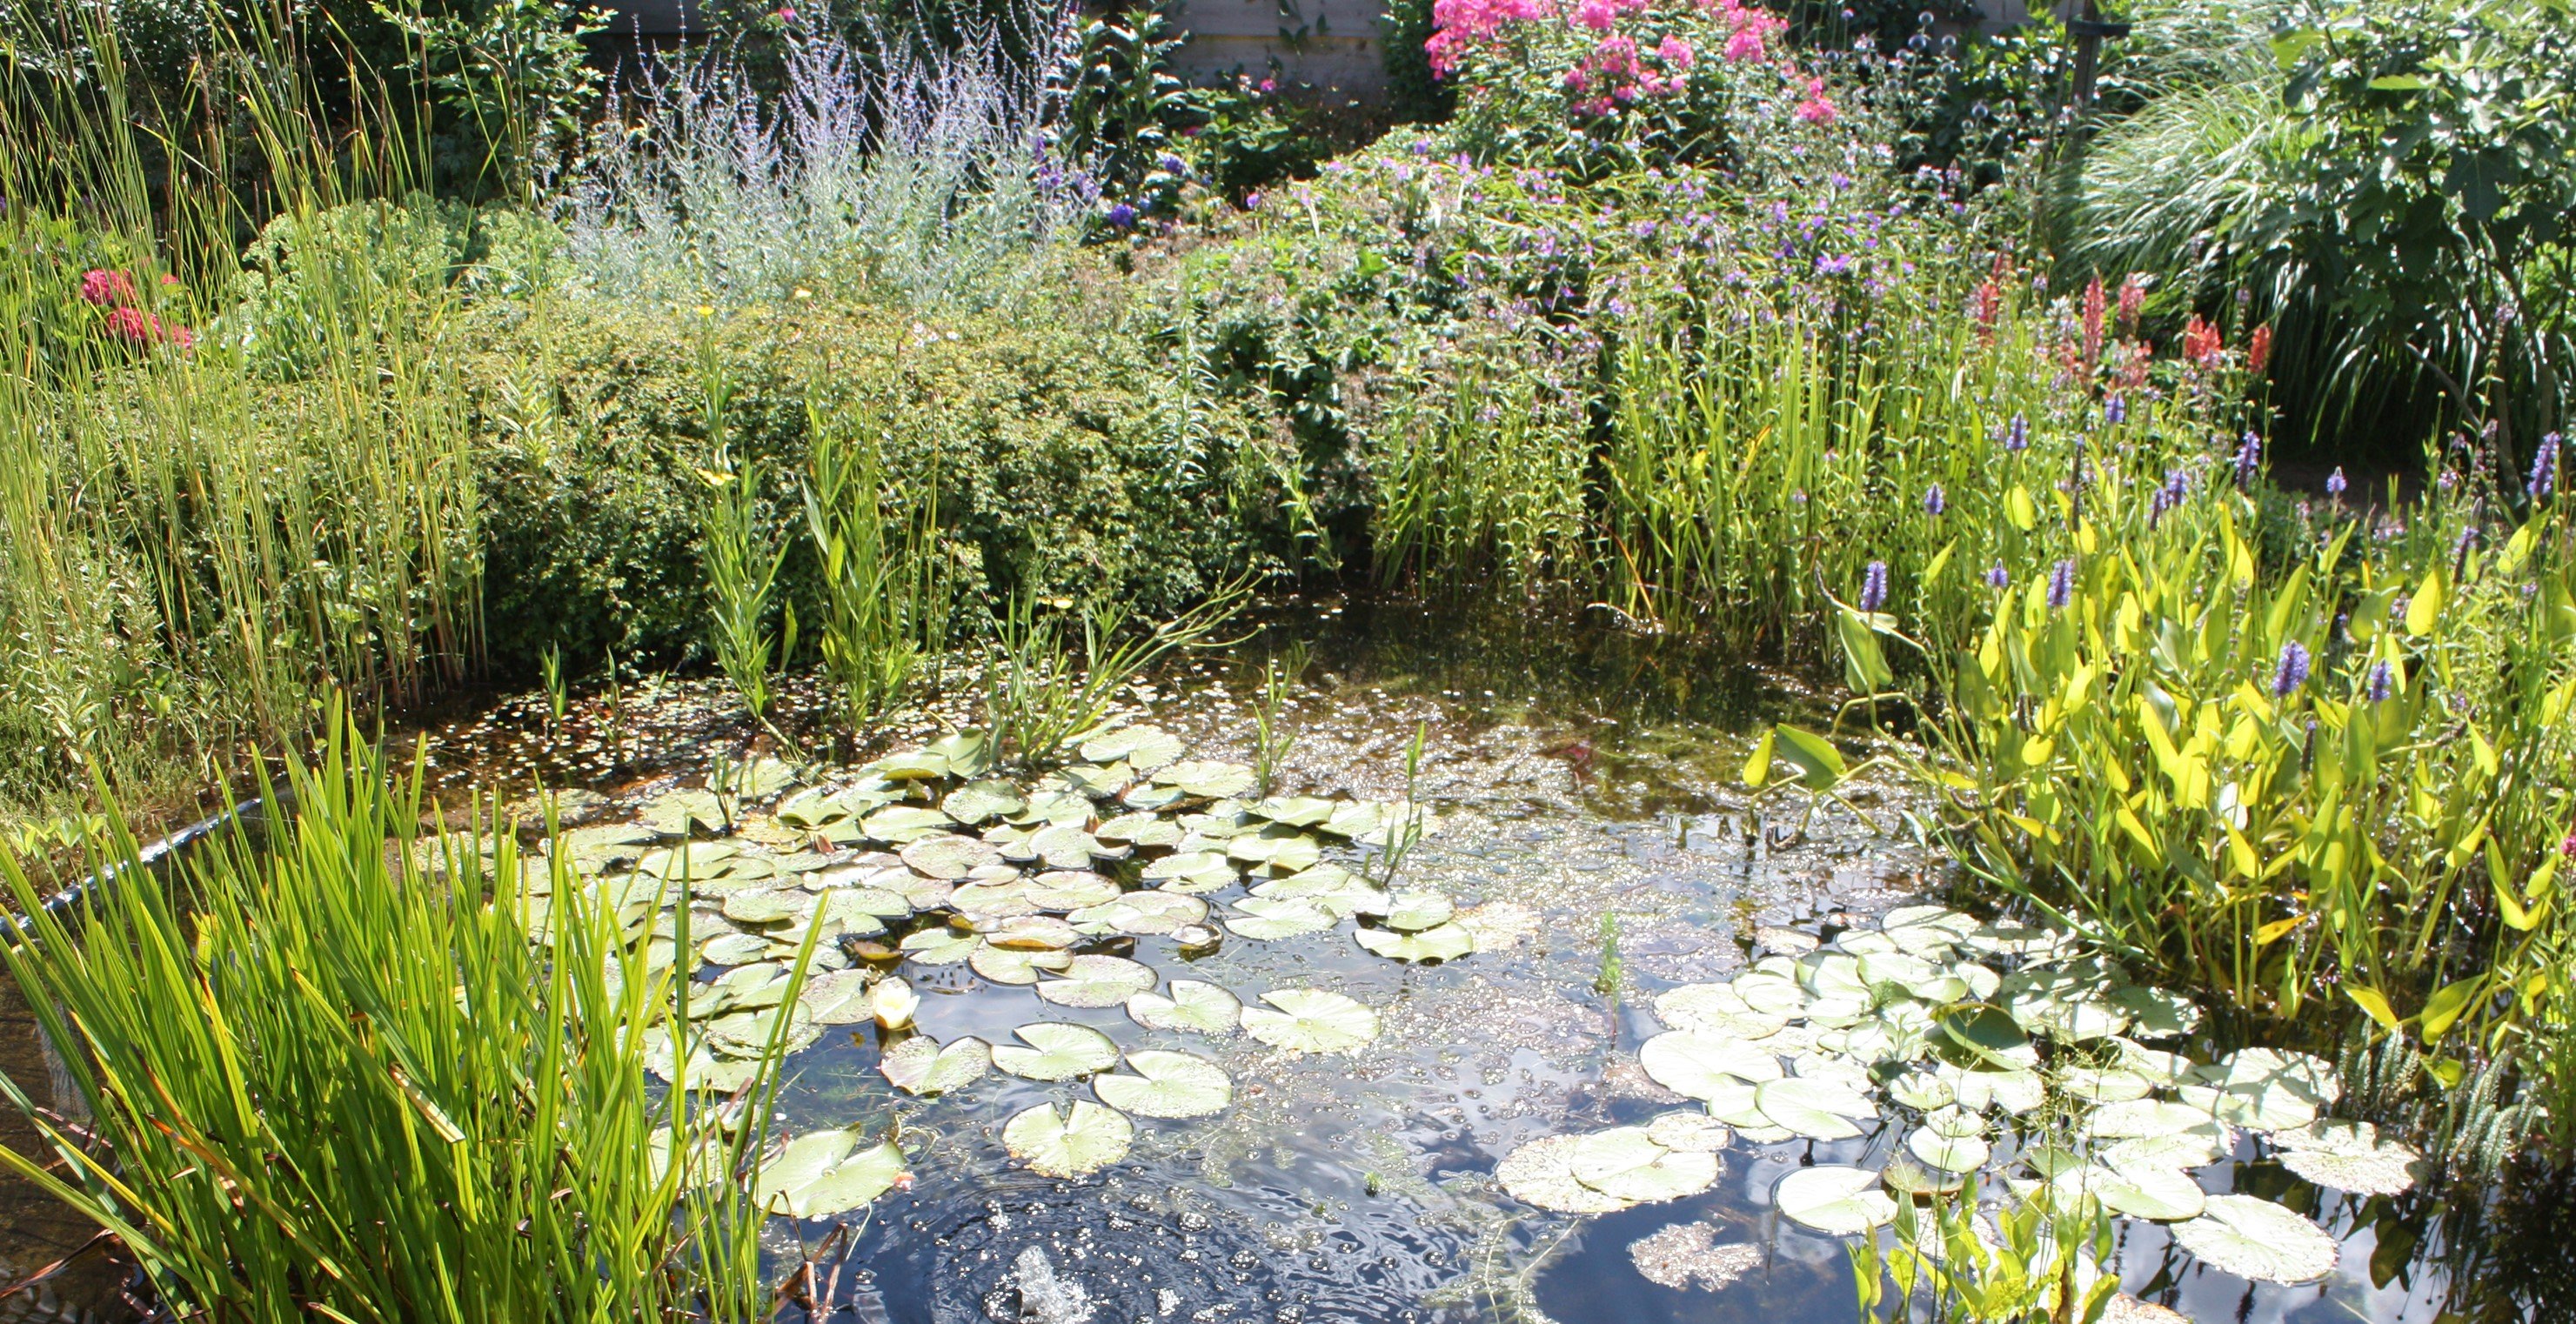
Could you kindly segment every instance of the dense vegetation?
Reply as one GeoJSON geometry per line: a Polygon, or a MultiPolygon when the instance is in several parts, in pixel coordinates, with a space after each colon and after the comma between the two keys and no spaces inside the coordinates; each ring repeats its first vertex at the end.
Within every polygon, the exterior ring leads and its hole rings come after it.
{"type": "MultiPolygon", "coordinates": [[[[2065,108],[2054,30],[1981,38],[1737,2],[1443,0],[1404,20],[1411,123],[1347,151],[1267,83],[1182,88],[1156,21],[943,12],[923,31],[880,17],[747,17],[738,61],[669,66],[615,100],[571,58],[589,25],[562,4],[481,4],[327,27],[313,10],[129,8],[117,26],[16,33],[0,107],[8,205],[0,229],[0,794],[22,848],[75,839],[102,791],[157,808],[330,731],[335,694],[389,714],[465,679],[714,663],[762,718],[778,672],[821,667],[846,733],[893,705],[926,658],[1083,654],[1069,620],[1181,614],[1248,581],[1499,587],[1541,603],[1597,603],[1625,629],[1702,636],[1845,683],[1844,721],[1765,737],[1746,780],[1833,794],[1866,742],[1921,778],[1931,818],[1993,898],[2062,918],[2122,957],[2260,1019],[2357,1011],[2355,1035],[2401,1037],[2446,1088],[2477,1078],[2553,1102],[2533,1146],[2576,1143],[2576,919],[2556,897],[2576,846],[2576,545],[2561,473],[2569,387],[2570,17],[2562,5],[2154,3],[2083,114],[2065,108]],[[2294,486],[2274,477],[2276,447],[2333,474],[2294,486]],[[733,128],[782,103],[774,134],[733,128]]],[[[482,978],[518,978],[465,914],[419,903],[384,919],[482,978]]],[[[81,1012],[104,1071],[161,1072],[137,1001],[81,1012]]],[[[189,997],[167,911],[125,912],[134,985],[189,997]]],[[[590,1063],[539,1063],[603,1129],[642,1125],[590,1063]]],[[[144,1230],[183,1279],[217,1276],[200,1209],[144,1230]]],[[[510,1014],[558,1020],[646,1014],[559,981],[510,1014]]],[[[372,865],[309,835],[294,880],[359,892],[372,865]]],[[[608,1172],[598,1216],[638,1220],[661,1173],[608,1172]]],[[[183,1161],[132,1124],[110,1137],[146,1168],[183,1161]]],[[[17,966],[78,1009],[81,971],[17,966]]],[[[399,806],[367,799],[342,816],[391,831],[399,806]]],[[[258,903],[218,888],[214,934],[258,903]]],[[[283,1218],[262,1254],[307,1254],[283,1218]]],[[[677,1250],[634,1249],[667,1280],[677,1250]]]]}

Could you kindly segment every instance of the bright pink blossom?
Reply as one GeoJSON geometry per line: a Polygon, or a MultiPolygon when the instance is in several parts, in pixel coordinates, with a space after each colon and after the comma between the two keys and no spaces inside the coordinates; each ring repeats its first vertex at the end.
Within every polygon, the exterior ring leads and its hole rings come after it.
{"type": "Polygon", "coordinates": [[[1824,80],[1820,78],[1811,78],[1807,85],[1805,97],[1794,108],[1795,116],[1804,122],[1817,125],[1829,125],[1838,121],[1840,114],[1838,108],[1826,94],[1824,80]]]}
{"type": "Polygon", "coordinates": [[[1678,34],[1667,34],[1656,48],[1656,55],[1667,68],[1678,71],[1690,69],[1695,61],[1695,53],[1690,43],[1678,34]]]}
{"type": "Polygon", "coordinates": [[[94,269],[85,272],[82,278],[79,295],[84,301],[100,307],[129,305],[136,301],[136,290],[131,277],[122,270],[94,269]]]}

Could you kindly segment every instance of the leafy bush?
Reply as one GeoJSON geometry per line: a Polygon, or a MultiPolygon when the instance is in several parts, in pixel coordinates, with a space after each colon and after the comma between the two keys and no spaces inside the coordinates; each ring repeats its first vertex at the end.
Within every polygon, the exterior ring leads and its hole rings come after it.
{"type": "Polygon", "coordinates": [[[2443,0],[2331,5],[2314,13],[2183,1],[2154,10],[2140,29],[2153,37],[2122,81],[2141,108],[2106,125],[2093,151],[2073,166],[2064,217],[2070,258],[2101,272],[2168,272],[2171,306],[2227,322],[2276,324],[2281,398],[2301,433],[2320,437],[2368,422],[2391,448],[2410,448],[2437,428],[2502,424],[2500,462],[2519,468],[2539,434],[2562,423],[2569,405],[2576,330],[2563,224],[2576,202],[2576,151],[2566,129],[2576,100],[2576,18],[2559,6],[2474,7],[2443,0]]]}
{"type": "Polygon", "coordinates": [[[1085,308],[1077,296],[1044,323],[993,314],[929,321],[859,307],[798,304],[709,317],[577,298],[485,311],[456,333],[481,460],[489,526],[484,618],[496,664],[525,671],[549,643],[571,656],[691,656],[703,637],[696,467],[710,463],[703,384],[711,360],[727,384],[726,429],[733,456],[760,463],[769,476],[758,517],[769,538],[790,548],[781,591],[805,622],[824,620],[798,480],[808,469],[812,423],[880,439],[882,472],[907,485],[935,483],[939,524],[962,594],[1116,597],[1149,612],[1178,608],[1245,570],[1278,568],[1293,550],[1278,525],[1267,429],[1243,406],[1194,389],[1109,306],[1085,308]]]}

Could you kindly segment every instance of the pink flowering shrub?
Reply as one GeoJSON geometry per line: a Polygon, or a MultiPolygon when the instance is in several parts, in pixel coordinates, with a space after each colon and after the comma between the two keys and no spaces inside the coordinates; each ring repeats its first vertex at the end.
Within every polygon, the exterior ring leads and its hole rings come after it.
{"type": "Polygon", "coordinates": [[[1435,75],[1459,89],[1459,111],[1451,137],[1457,147],[1480,159],[1543,162],[1589,177],[1627,168],[1695,162],[1741,165],[1755,142],[1837,125],[1844,115],[1823,81],[1802,67],[1785,45],[1786,19],[1745,0],[1434,0],[1434,32],[1424,46],[1435,75]]]}

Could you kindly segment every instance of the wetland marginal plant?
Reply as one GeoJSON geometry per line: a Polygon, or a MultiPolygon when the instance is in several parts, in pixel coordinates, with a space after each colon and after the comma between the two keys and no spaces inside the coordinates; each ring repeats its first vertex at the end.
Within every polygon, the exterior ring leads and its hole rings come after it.
{"type": "MultiPolygon", "coordinates": [[[[1185,1120],[1229,1108],[1235,1086],[1225,1069],[1198,1053],[1124,1048],[1097,1027],[1040,1017],[1016,1028],[1007,1044],[962,1035],[943,1042],[914,1020],[922,1005],[906,976],[962,965],[987,983],[1026,987],[1048,1007],[1122,1008],[1139,1027],[1213,1037],[1242,1034],[1285,1055],[1361,1052],[1381,1033],[1377,1011],[1331,989],[1279,988],[1246,995],[1203,980],[1173,978],[1128,954],[1137,938],[1172,937],[1186,949],[1192,930],[1218,925],[1242,941],[1320,941],[1349,923],[1354,943],[1389,960],[1444,961],[1516,946],[1535,930],[1528,911],[1500,902],[1462,909],[1436,891],[1392,889],[1326,856],[1398,850],[1433,828],[1422,807],[1291,796],[1253,797],[1253,769],[1190,757],[1179,738],[1150,725],[1078,731],[1056,743],[1072,757],[1042,773],[1002,776],[993,741],[972,731],[879,759],[842,778],[814,782],[776,759],[718,768],[715,780],[767,810],[728,809],[710,790],[669,791],[642,806],[642,821],[579,828],[553,839],[554,869],[526,870],[523,888],[498,900],[541,946],[553,940],[557,910],[571,898],[620,917],[630,963],[691,976],[685,1018],[647,1037],[648,1066],[681,1090],[729,1092],[755,1080],[765,1053],[797,1054],[835,1031],[875,1024],[884,1036],[878,1070],[895,1090],[922,1098],[960,1093],[995,1072],[1035,1081],[1088,1085],[1094,1097],[1023,1110],[1002,1128],[1005,1149],[1040,1175],[1078,1178],[1126,1156],[1139,1118],[1185,1120]],[[808,952],[815,974],[800,986],[787,963],[808,952]]],[[[857,1209],[908,1176],[893,1138],[870,1147],[845,1128],[810,1150],[801,1136],[768,1158],[794,1170],[756,1190],[763,1208],[805,1219],[857,1209]]]]}

